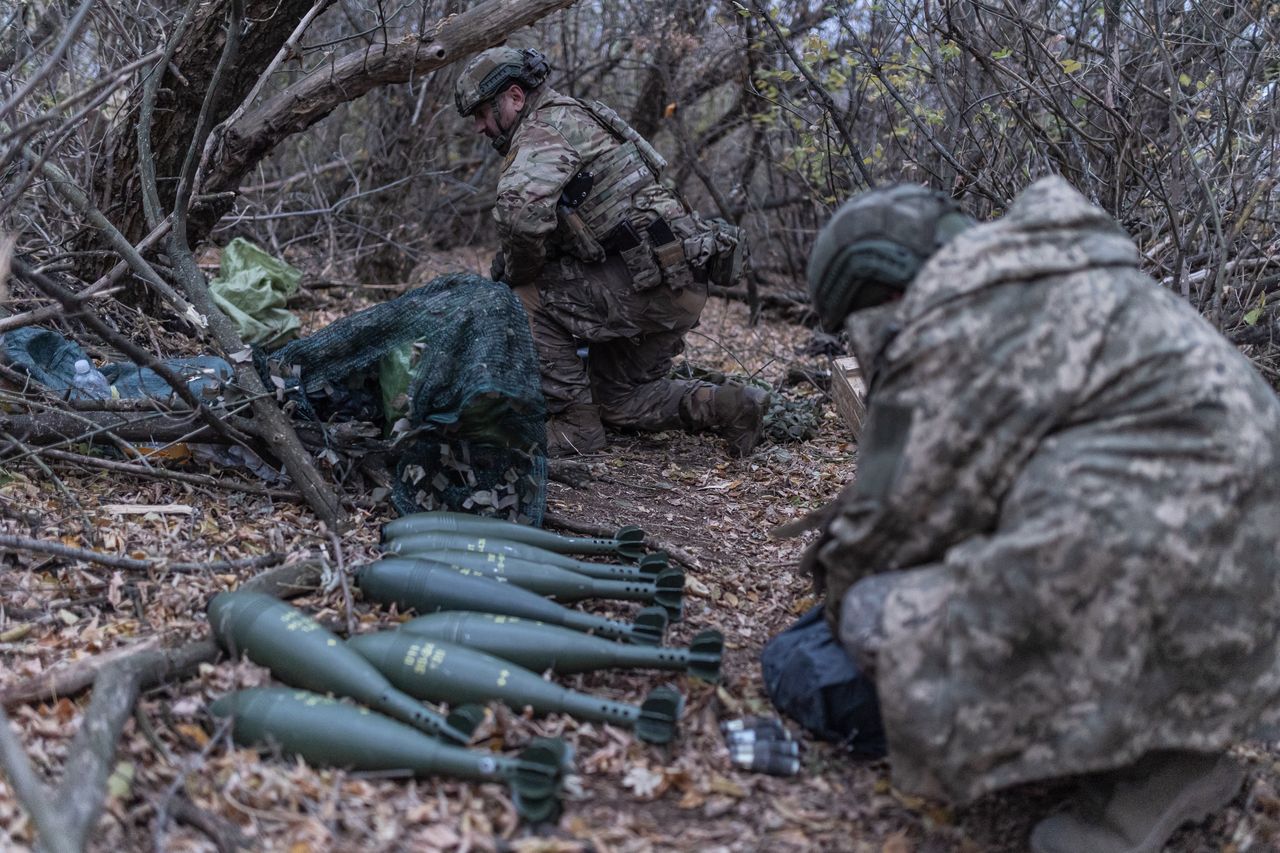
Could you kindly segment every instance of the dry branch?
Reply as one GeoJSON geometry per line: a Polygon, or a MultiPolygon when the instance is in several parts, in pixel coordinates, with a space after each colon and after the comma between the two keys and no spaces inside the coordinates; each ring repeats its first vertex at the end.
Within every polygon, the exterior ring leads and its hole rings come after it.
{"type": "MultiPolygon", "coordinates": [[[[42,167],[54,189],[86,217],[108,243],[140,277],[169,302],[186,322],[201,328],[206,322],[188,302],[175,291],[142,256],[138,248],[134,247],[91,201],[67,174],[53,164],[45,162],[42,167]]],[[[157,221],[155,229],[161,228],[161,223],[157,221]]],[[[35,157],[33,151],[29,156],[35,157]]]]}
{"type": "Polygon", "coordinates": [[[71,746],[61,782],[54,793],[61,819],[61,831],[72,850],[84,850],[88,836],[103,808],[106,782],[115,765],[116,745],[125,721],[129,718],[147,669],[146,661],[125,658],[103,669],[96,680],[92,697],[78,732],[71,746]]]}
{"type": "Polygon", "coordinates": [[[61,821],[50,800],[50,793],[45,786],[36,776],[4,711],[0,707],[0,768],[4,771],[14,795],[26,808],[46,849],[55,853],[75,850],[61,834],[61,821]]]}
{"type": "MultiPolygon", "coordinates": [[[[64,315],[67,310],[61,305],[49,305],[42,308],[34,309],[0,319],[0,334],[13,329],[39,324],[64,315]]],[[[75,295],[82,301],[87,301],[104,298],[115,294],[118,289],[114,288],[95,292],[84,291],[75,295]]]]}
{"type": "Polygon", "coordinates": [[[176,821],[192,827],[206,835],[215,845],[219,853],[234,853],[239,850],[248,850],[254,848],[234,823],[197,807],[190,800],[183,796],[176,796],[170,808],[170,812],[176,821]]]}
{"type": "Polygon", "coordinates": [[[134,559],[65,545],[61,543],[0,533],[0,546],[14,549],[39,553],[103,565],[123,571],[188,573],[206,571],[221,571],[248,568],[261,568],[277,564],[284,559],[284,555],[272,553],[244,559],[198,563],[188,562],[173,562],[163,559],[134,559]]]}
{"type": "Polygon", "coordinates": [[[443,19],[412,43],[382,44],[355,51],[318,70],[248,113],[227,130],[205,185],[206,191],[236,190],[243,176],[284,139],[313,125],[342,104],[356,99],[377,87],[407,81],[501,42],[509,33],[573,4],[573,0],[488,0],[471,9],[443,19]]]}
{"type": "Polygon", "coordinates": [[[108,432],[127,441],[160,444],[179,440],[196,441],[226,441],[223,437],[215,434],[208,426],[194,423],[191,415],[160,413],[140,414],[130,417],[124,412],[107,412],[83,411],[74,413],[54,410],[33,414],[8,413],[0,410],[0,430],[13,434],[24,442],[35,445],[67,444],[84,441],[108,432]]]}
{"type": "Polygon", "coordinates": [[[280,489],[274,489],[237,480],[217,478],[211,475],[174,471],[161,467],[154,467],[99,458],[53,449],[45,449],[39,454],[48,458],[93,468],[118,472],[144,478],[166,480],[217,489],[222,489],[298,502],[301,498],[296,492],[280,489]]]}
{"type": "MultiPolygon", "coordinates": [[[[209,132],[215,98],[220,94],[218,82],[237,57],[244,11],[242,0],[231,1],[223,49],[209,84],[180,173],[171,215],[172,223],[165,242],[181,289],[199,313],[208,319],[208,330],[216,346],[233,362],[237,381],[249,396],[257,424],[256,432],[286,468],[308,505],[331,531],[341,529],[343,521],[341,506],[335,493],[313,464],[287,418],[269,395],[252,363],[233,356],[248,350],[233,323],[212,301],[205,278],[193,256],[187,232],[187,205],[192,191],[198,158],[209,132]]],[[[142,194],[147,220],[153,230],[160,227],[162,220],[155,159],[151,147],[152,119],[162,71],[185,29],[185,23],[179,26],[161,63],[151,74],[144,88],[137,128],[138,167],[142,180],[142,194]]],[[[182,397],[195,408],[204,408],[188,394],[182,397]]],[[[183,22],[192,16],[196,4],[189,5],[183,22]]]]}

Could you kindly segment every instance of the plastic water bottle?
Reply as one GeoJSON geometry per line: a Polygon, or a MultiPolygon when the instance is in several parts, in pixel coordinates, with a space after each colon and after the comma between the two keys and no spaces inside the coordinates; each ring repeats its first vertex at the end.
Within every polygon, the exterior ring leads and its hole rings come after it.
{"type": "Polygon", "coordinates": [[[109,400],[112,396],[110,385],[103,374],[91,365],[87,359],[80,359],[75,362],[75,374],[72,381],[73,386],[72,399],[101,400],[109,400]]]}

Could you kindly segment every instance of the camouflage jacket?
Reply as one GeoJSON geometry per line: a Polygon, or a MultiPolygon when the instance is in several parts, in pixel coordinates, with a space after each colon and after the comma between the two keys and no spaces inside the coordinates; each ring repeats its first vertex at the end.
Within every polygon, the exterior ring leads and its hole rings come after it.
{"type": "Polygon", "coordinates": [[[885,602],[876,677],[896,784],[905,790],[965,801],[1010,784],[1119,767],[1154,749],[1219,750],[1280,715],[1280,476],[1280,401],[1242,356],[1186,303],[1138,271],[1138,250],[1109,217],[1056,177],[1029,186],[1000,221],[971,228],[927,262],[895,309],[851,315],[848,329],[870,374],[869,409],[855,484],[843,494],[817,557],[835,613],[848,586],[867,574],[911,569],[885,602]]]}
{"type": "MultiPolygon", "coordinates": [[[[557,216],[557,207],[563,188],[580,169],[587,167],[599,156],[621,145],[618,139],[575,100],[544,86],[533,94],[519,126],[515,129],[498,184],[494,216],[505,264],[506,280],[514,286],[531,283],[547,259],[569,252],[572,241],[557,216]]],[[[635,200],[637,205],[671,220],[688,213],[682,201],[670,190],[656,182],[635,200]]]]}

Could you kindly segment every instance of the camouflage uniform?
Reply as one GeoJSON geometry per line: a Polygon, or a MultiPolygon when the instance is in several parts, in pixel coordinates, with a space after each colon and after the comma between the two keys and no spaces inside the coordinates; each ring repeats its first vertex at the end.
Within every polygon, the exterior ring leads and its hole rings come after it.
{"type": "MultiPolygon", "coordinates": [[[[506,279],[513,287],[534,286],[538,297],[523,293],[540,359],[547,410],[554,416],[576,406],[599,405],[601,421],[616,426],[652,430],[682,427],[691,431],[715,426],[715,386],[705,382],[666,379],[674,357],[684,350],[683,335],[696,324],[707,297],[707,287],[687,273],[680,280],[638,285],[622,258],[613,253],[602,260],[586,260],[556,210],[563,189],[574,175],[620,145],[620,141],[575,100],[544,86],[529,95],[530,101],[514,133],[498,186],[495,213],[506,279]],[[591,345],[587,367],[576,353],[581,341],[591,345]]],[[[634,197],[629,217],[639,228],[661,216],[681,240],[697,239],[706,231],[677,195],[650,177],[634,197]]]]}
{"type": "Polygon", "coordinates": [[[828,586],[828,611],[851,656],[873,664],[896,784],[904,790],[963,802],[1012,784],[1121,767],[1156,749],[1218,751],[1280,716],[1280,540],[1280,403],[1244,358],[1185,303],[1138,271],[1139,252],[1112,220],[1057,178],[1028,187],[1003,219],[962,233],[929,260],[898,303],[852,314],[846,326],[870,377],[869,412],[856,483],[842,495],[816,560],[828,586]],[[893,572],[868,585],[858,579],[893,572]]]}

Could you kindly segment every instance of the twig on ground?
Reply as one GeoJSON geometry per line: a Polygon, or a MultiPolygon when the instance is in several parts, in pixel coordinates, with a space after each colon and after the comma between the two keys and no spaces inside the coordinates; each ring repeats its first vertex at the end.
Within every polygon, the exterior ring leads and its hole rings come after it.
{"type": "Polygon", "coordinates": [[[576,488],[583,488],[591,482],[596,479],[592,473],[589,466],[583,463],[562,459],[548,460],[547,466],[549,479],[576,488]]]}
{"type": "Polygon", "coordinates": [[[215,845],[219,853],[236,853],[236,851],[251,849],[250,843],[233,823],[196,806],[185,796],[177,796],[170,809],[174,820],[192,827],[206,835],[215,845]]]}
{"type": "Polygon", "coordinates": [[[82,851],[104,805],[107,779],[115,766],[117,742],[125,722],[129,717],[145,675],[147,661],[123,659],[103,669],[96,680],[92,696],[79,730],[72,743],[61,781],[54,794],[62,825],[61,830],[73,850],[82,851]]]}
{"type": "Polygon", "coordinates": [[[53,483],[55,487],[63,495],[79,517],[82,533],[86,541],[96,545],[97,540],[96,533],[83,506],[77,497],[67,487],[64,483],[37,454],[33,454],[27,446],[11,434],[0,428],[0,436],[22,449],[24,453],[29,454],[36,465],[53,483]]]}
{"type": "Polygon", "coordinates": [[[347,636],[355,636],[356,622],[354,614],[353,603],[349,582],[346,573],[341,541],[335,532],[329,531],[328,537],[334,553],[336,563],[335,567],[343,597],[346,627],[347,636]]]}
{"type": "Polygon", "coordinates": [[[62,834],[62,822],[50,800],[50,793],[34,772],[4,710],[0,707],[0,767],[4,772],[13,793],[31,817],[43,847],[54,853],[76,850],[62,834]]]}
{"type": "Polygon", "coordinates": [[[155,850],[159,853],[165,853],[164,841],[173,802],[185,785],[188,777],[191,773],[201,768],[208,757],[229,731],[231,719],[224,719],[220,723],[215,733],[202,748],[199,754],[194,760],[186,762],[172,782],[167,787],[156,808],[156,818],[153,834],[155,850]]]}
{"type": "Polygon", "coordinates": [[[208,475],[174,471],[164,468],[153,468],[135,464],[98,458],[56,449],[46,449],[37,453],[49,458],[99,469],[119,472],[145,478],[160,479],[233,491],[291,501],[301,501],[301,496],[296,492],[262,486],[236,480],[224,479],[208,475]]]}
{"type": "Polygon", "coordinates": [[[4,534],[0,534],[0,546],[21,550],[48,554],[68,559],[94,563],[125,571],[148,572],[154,571],[178,573],[189,573],[211,571],[223,571],[250,568],[261,568],[278,564],[286,556],[275,552],[250,558],[204,562],[173,562],[163,559],[134,559],[65,545],[58,542],[4,534]]]}

